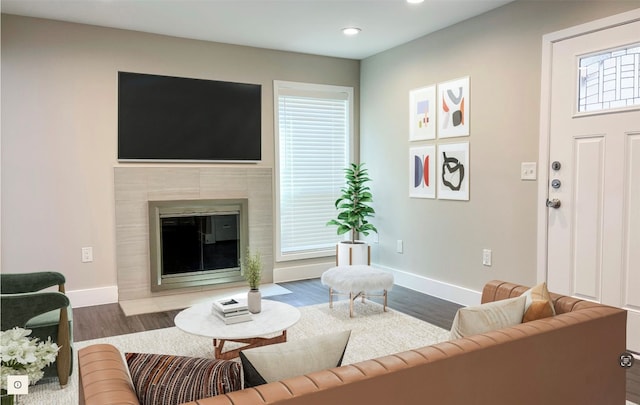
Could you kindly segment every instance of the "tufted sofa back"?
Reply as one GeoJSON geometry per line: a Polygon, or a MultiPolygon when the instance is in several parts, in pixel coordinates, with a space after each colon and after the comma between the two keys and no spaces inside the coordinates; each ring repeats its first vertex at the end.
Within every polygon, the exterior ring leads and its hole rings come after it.
{"type": "MultiPolygon", "coordinates": [[[[619,405],[625,402],[626,371],[619,366],[618,357],[626,348],[626,310],[552,294],[558,315],[479,335],[475,335],[327,370],[317,372],[193,402],[188,405],[258,405],[271,404],[294,405],[346,405],[364,403],[369,405],[438,404],[454,405],[483,404],[499,405],[580,404],[619,405]]],[[[129,392],[132,388],[122,369],[113,365],[118,353],[94,353],[92,368],[86,370],[84,352],[87,348],[80,351],[80,372],[86,405],[121,404],[134,404],[129,392]],[[100,366],[104,356],[105,367],[100,366]]],[[[484,288],[481,301],[489,302],[519,295],[528,288],[501,281],[491,281],[484,288]]]]}

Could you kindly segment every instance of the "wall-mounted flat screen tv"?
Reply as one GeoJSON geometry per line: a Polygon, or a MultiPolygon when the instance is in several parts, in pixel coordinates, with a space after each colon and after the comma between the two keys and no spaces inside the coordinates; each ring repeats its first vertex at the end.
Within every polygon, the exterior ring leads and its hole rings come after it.
{"type": "Polygon", "coordinates": [[[118,73],[118,161],[140,161],[235,162],[255,162],[261,160],[261,85],[125,72],[118,73]]]}

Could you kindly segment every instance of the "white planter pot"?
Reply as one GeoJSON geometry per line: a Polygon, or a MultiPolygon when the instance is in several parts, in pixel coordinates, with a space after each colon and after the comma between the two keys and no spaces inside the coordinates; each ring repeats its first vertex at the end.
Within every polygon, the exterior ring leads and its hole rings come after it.
{"type": "Polygon", "coordinates": [[[370,265],[370,246],[365,242],[357,240],[355,244],[344,242],[337,243],[336,254],[336,266],[357,265],[370,265]]]}
{"type": "Polygon", "coordinates": [[[261,293],[259,289],[251,289],[247,294],[247,304],[249,312],[253,313],[257,313],[261,312],[261,293]]]}

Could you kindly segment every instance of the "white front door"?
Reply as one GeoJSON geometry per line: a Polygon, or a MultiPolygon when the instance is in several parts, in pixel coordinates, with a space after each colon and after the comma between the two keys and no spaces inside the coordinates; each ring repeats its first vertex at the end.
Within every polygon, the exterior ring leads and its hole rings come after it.
{"type": "Polygon", "coordinates": [[[548,165],[547,214],[547,282],[551,291],[628,309],[627,348],[640,352],[640,21],[636,20],[604,29],[584,33],[555,42],[551,46],[548,162],[540,162],[548,165]]]}

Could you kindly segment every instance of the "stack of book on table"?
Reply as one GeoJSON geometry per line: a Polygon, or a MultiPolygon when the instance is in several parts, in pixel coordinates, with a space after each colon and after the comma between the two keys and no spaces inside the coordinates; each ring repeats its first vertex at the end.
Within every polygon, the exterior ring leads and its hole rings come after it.
{"type": "Polygon", "coordinates": [[[233,324],[252,320],[251,314],[248,310],[247,302],[242,302],[231,298],[214,301],[212,305],[212,313],[219,317],[227,324],[233,324]]]}

